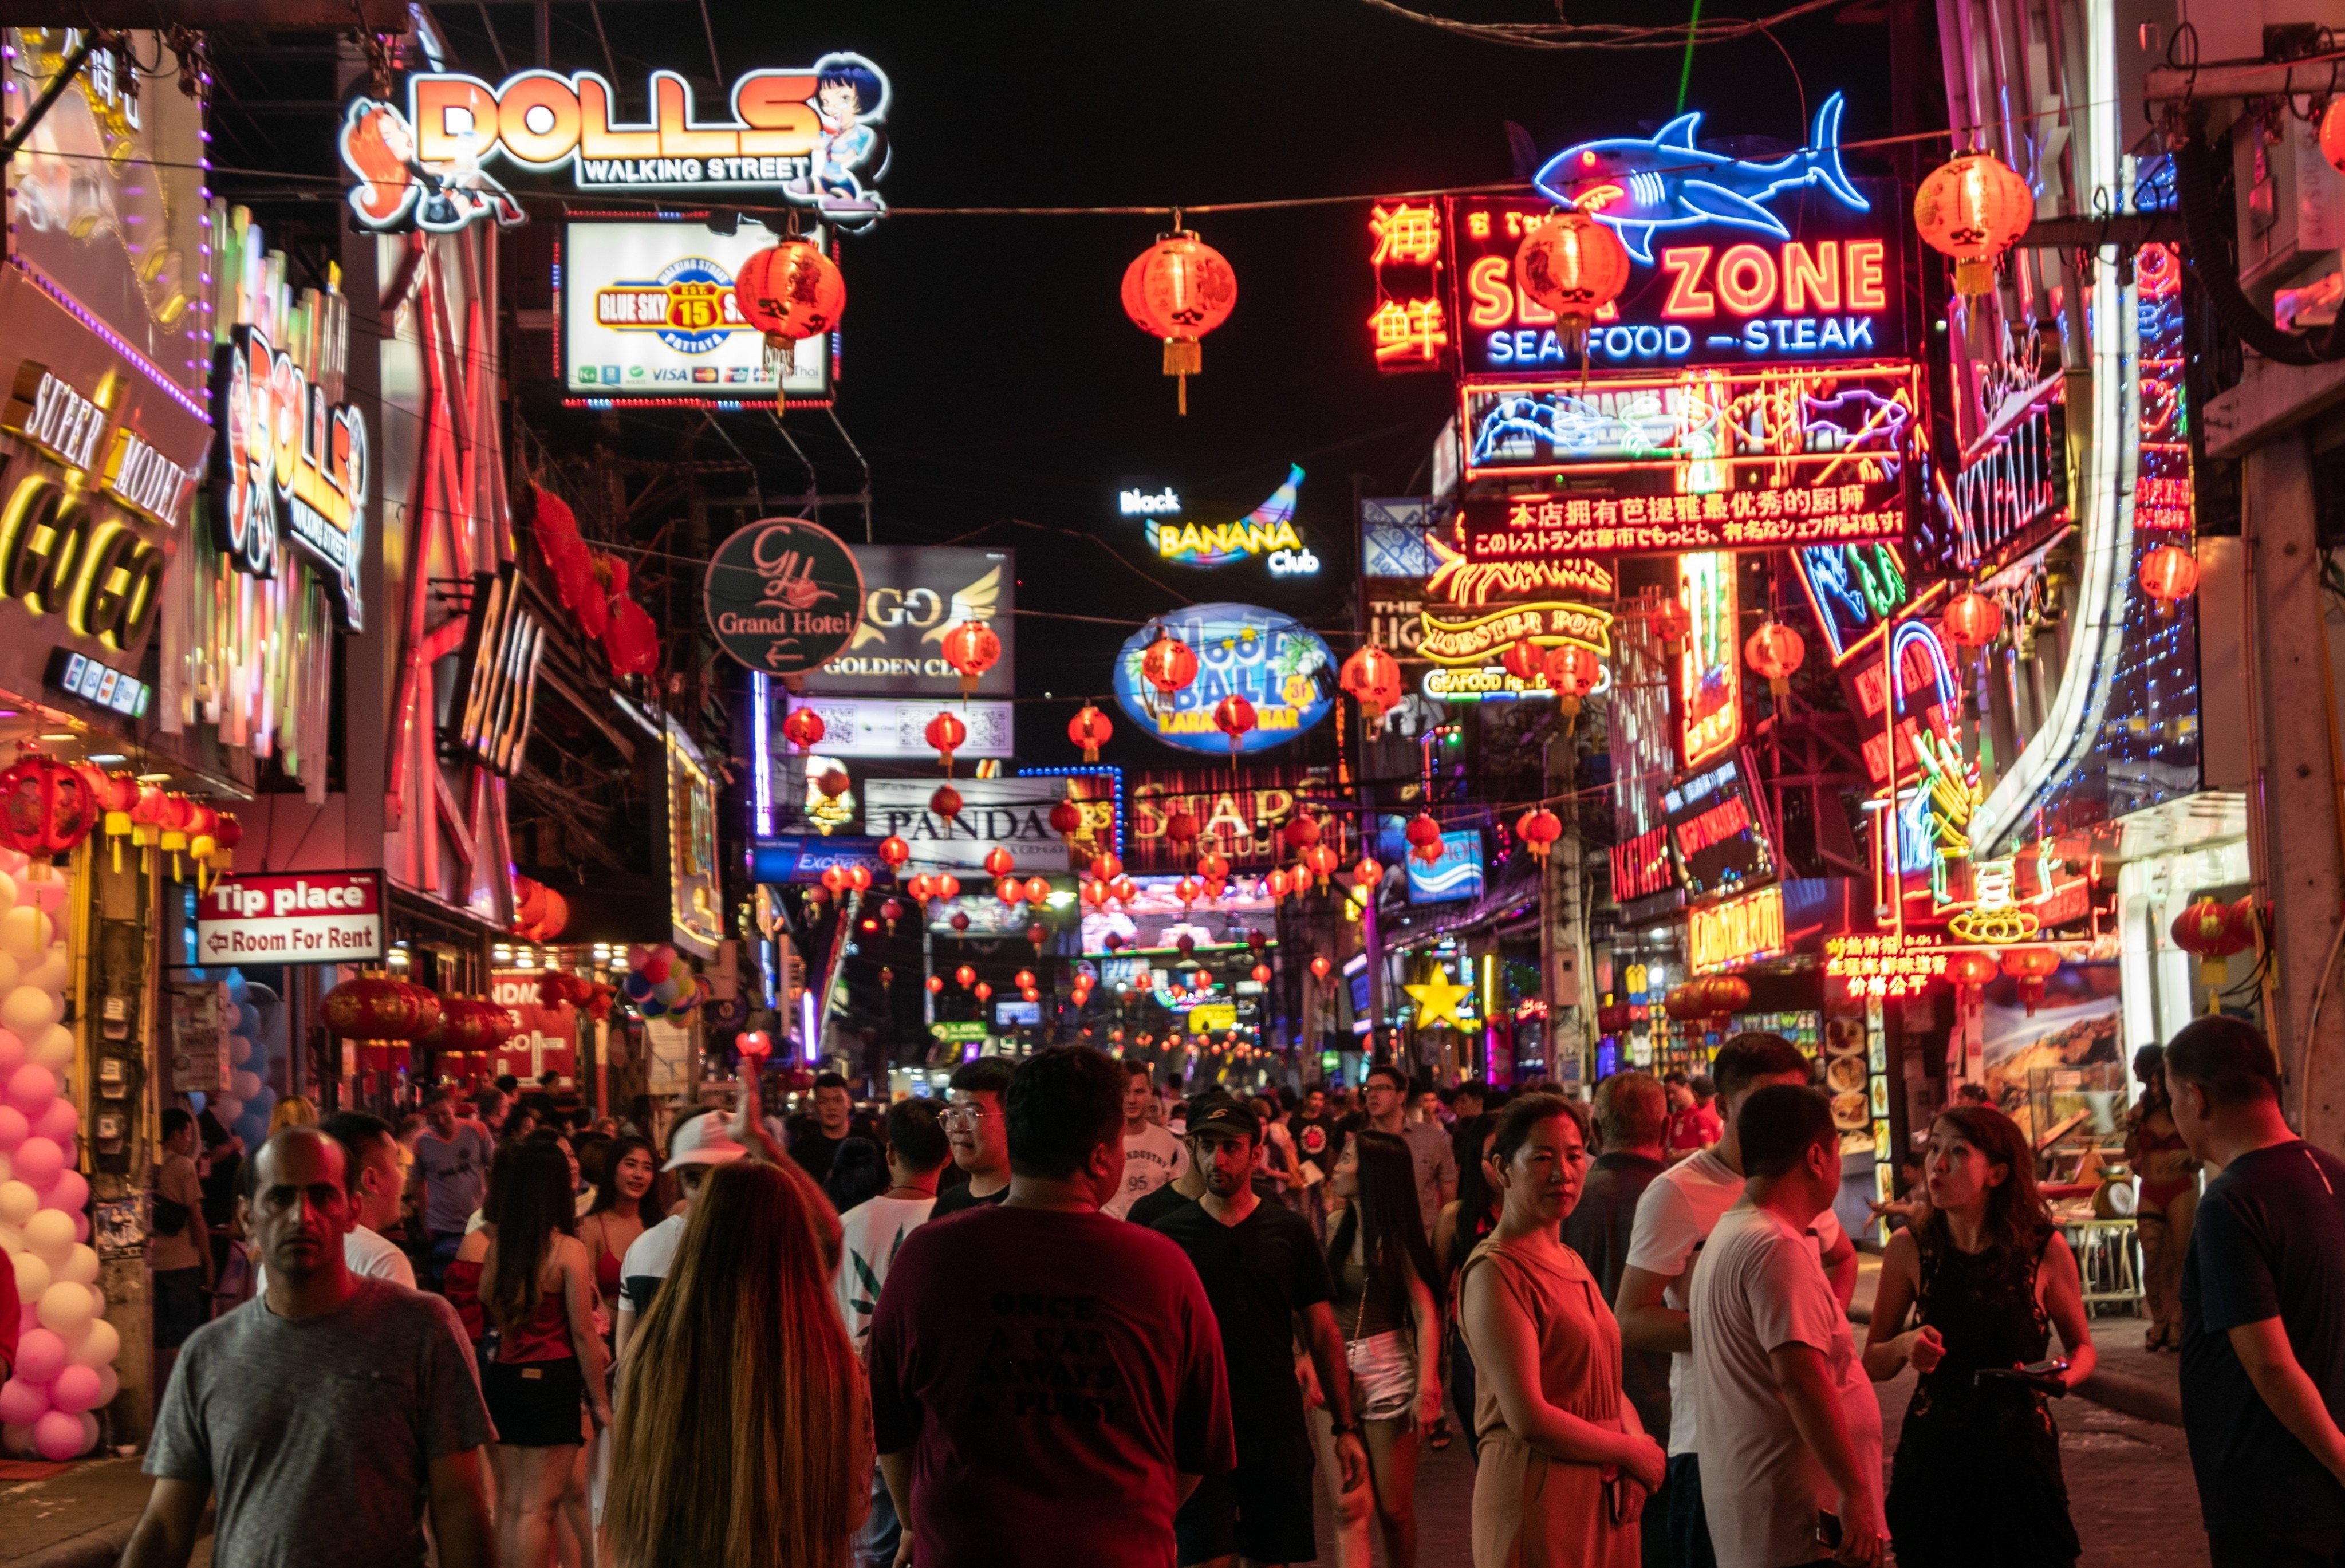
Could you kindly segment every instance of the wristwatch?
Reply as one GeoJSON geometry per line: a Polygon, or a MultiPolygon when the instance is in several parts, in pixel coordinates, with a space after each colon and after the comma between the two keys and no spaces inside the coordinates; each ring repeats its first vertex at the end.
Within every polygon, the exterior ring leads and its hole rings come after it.
{"type": "Polygon", "coordinates": [[[1356,1420],[1347,1424],[1331,1423],[1331,1434],[1338,1437],[1345,1435],[1359,1436],[1363,1431],[1361,1425],[1356,1420]]]}

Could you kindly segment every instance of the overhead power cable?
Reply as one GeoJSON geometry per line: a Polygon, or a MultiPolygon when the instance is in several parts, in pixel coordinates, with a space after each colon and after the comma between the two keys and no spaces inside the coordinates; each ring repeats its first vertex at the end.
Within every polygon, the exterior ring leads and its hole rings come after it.
{"type": "Polygon", "coordinates": [[[1361,0],[1371,8],[1459,36],[1514,47],[1547,50],[1606,49],[1663,49],[1739,41],[1800,16],[1849,4],[1854,0],[1808,0],[1760,19],[1723,18],[1651,26],[1558,23],[1475,23],[1412,9],[1390,0],[1361,0]]]}

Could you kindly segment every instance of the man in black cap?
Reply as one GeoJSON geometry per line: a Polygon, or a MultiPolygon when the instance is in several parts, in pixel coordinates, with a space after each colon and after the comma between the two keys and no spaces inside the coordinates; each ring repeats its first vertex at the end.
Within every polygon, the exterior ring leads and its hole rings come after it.
{"type": "Polygon", "coordinates": [[[1368,1461],[1349,1401],[1350,1380],[1341,1335],[1333,1314],[1331,1277],[1308,1220],[1281,1205],[1264,1201],[1253,1186],[1262,1133],[1255,1115],[1233,1098],[1214,1095],[1193,1105],[1188,1128],[1190,1171],[1203,1176],[1203,1195],[1158,1221],[1155,1227],[1181,1247],[1194,1267],[1219,1323],[1238,1445],[1236,1471],[1205,1477],[1175,1517],[1177,1562],[1183,1566],[1240,1559],[1254,1565],[1311,1562],[1318,1556],[1313,1517],[1313,1450],[1292,1359],[1297,1318],[1334,1423],[1335,1451],[1346,1492],[1365,1483],[1368,1461]]]}

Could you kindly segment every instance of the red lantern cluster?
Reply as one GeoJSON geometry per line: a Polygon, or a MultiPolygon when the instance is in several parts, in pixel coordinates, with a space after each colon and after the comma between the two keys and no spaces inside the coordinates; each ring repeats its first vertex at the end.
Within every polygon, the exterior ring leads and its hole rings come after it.
{"type": "Polygon", "coordinates": [[[526,940],[535,943],[550,942],[558,938],[568,923],[570,911],[564,897],[529,877],[515,875],[513,881],[516,902],[514,930],[526,940]]]}
{"type": "Polygon", "coordinates": [[[1439,860],[1442,850],[1442,832],[1438,822],[1427,813],[1421,813],[1408,823],[1405,830],[1405,837],[1412,847],[1410,852],[1422,862],[1430,864],[1439,860]]]}
{"type": "Polygon", "coordinates": [[[1516,823],[1516,832],[1536,860],[1544,862],[1562,831],[1562,825],[1558,817],[1543,805],[1523,814],[1516,823]]]}

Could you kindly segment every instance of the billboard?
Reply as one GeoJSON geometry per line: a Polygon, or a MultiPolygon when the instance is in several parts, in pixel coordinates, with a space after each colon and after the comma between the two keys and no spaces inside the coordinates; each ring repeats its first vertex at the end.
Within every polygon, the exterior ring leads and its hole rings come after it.
{"type": "MultiPolygon", "coordinates": [[[[937,751],[924,738],[925,726],[949,705],[933,698],[816,696],[788,700],[788,710],[811,709],[822,718],[826,729],[819,748],[824,754],[842,759],[934,760],[937,751]]],[[[965,723],[969,736],[955,754],[967,759],[1010,758],[1014,747],[1013,707],[1009,701],[951,701],[949,710],[965,723]]]]}
{"type": "Polygon", "coordinates": [[[1662,802],[1668,833],[1680,878],[1689,894],[1699,897],[1771,881],[1777,875],[1778,862],[1763,805],[1753,788],[1747,755],[1740,753],[1665,791],[1662,802]]]}
{"type": "MultiPolygon", "coordinates": [[[[735,234],[720,235],[699,224],[681,222],[572,222],[566,225],[558,265],[561,376],[566,399],[589,403],[649,401],[770,403],[777,389],[762,335],[741,313],[733,292],[736,272],[749,258],[776,244],[777,235],[745,219],[735,234]]],[[[836,337],[797,354],[785,391],[792,404],[826,405],[832,397],[836,337]]],[[[814,241],[827,249],[827,236],[817,230],[814,241]]]]}
{"type": "Polygon", "coordinates": [[[958,699],[963,695],[959,674],[943,659],[944,638],[954,626],[969,620],[985,623],[1000,641],[1000,657],[976,682],[978,696],[1008,697],[1015,694],[1015,559],[1012,552],[946,547],[866,545],[848,546],[862,574],[863,594],[858,623],[845,650],[808,678],[805,689],[817,694],[924,694],[958,699]]]}
{"type": "Polygon", "coordinates": [[[1081,922],[1082,952],[1087,955],[1105,953],[1110,935],[1120,937],[1123,952],[1175,951],[1180,937],[1189,935],[1197,950],[1242,946],[1254,929],[1274,934],[1277,918],[1275,905],[1250,879],[1233,879],[1223,900],[1193,903],[1184,910],[1174,891],[1177,876],[1134,877],[1137,893],[1130,906],[1119,903],[1105,911],[1086,909],[1081,922]]]}
{"type": "Polygon", "coordinates": [[[1127,639],[1117,658],[1113,685],[1119,707],[1145,733],[1175,748],[1217,755],[1265,750],[1285,744],[1316,725],[1331,709],[1335,690],[1336,664],[1325,642],[1290,616],[1245,605],[1217,603],[1189,606],[1152,622],[1127,639]],[[1161,632],[1183,641],[1196,655],[1199,672],[1187,687],[1171,695],[1161,694],[1140,675],[1142,656],[1161,632]],[[1256,724],[1233,741],[1213,725],[1214,708],[1232,694],[1244,697],[1253,707],[1256,724]]]}
{"type": "MultiPolygon", "coordinates": [[[[1135,775],[1125,789],[1126,828],[1122,855],[1132,874],[1162,873],[1177,876],[1193,871],[1198,855],[1209,847],[1227,859],[1233,871],[1266,871],[1293,857],[1278,834],[1298,809],[1317,795],[1333,799],[1336,792],[1330,769],[1253,768],[1235,770],[1202,769],[1148,771],[1135,775]],[[1178,844],[1166,834],[1170,819],[1183,811],[1194,818],[1201,834],[1194,843],[1178,844]]],[[[1323,841],[1348,859],[1350,853],[1344,819],[1323,817],[1323,841]]]]}
{"type": "Polygon", "coordinates": [[[981,874],[987,854],[998,845],[1010,853],[1019,876],[1070,871],[1069,846],[1048,824],[1049,813],[1067,794],[1066,781],[1054,777],[950,780],[963,805],[951,820],[936,816],[929,806],[942,780],[935,779],[870,779],[864,782],[864,829],[872,838],[900,837],[911,846],[913,870],[949,870],[964,878],[972,869],[981,874]]]}
{"type": "Polygon", "coordinates": [[[1422,904],[1476,899],[1483,894],[1485,880],[1481,836],[1478,830],[1444,831],[1439,857],[1428,864],[1411,853],[1406,859],[1409,902],[1422,904]]]}

